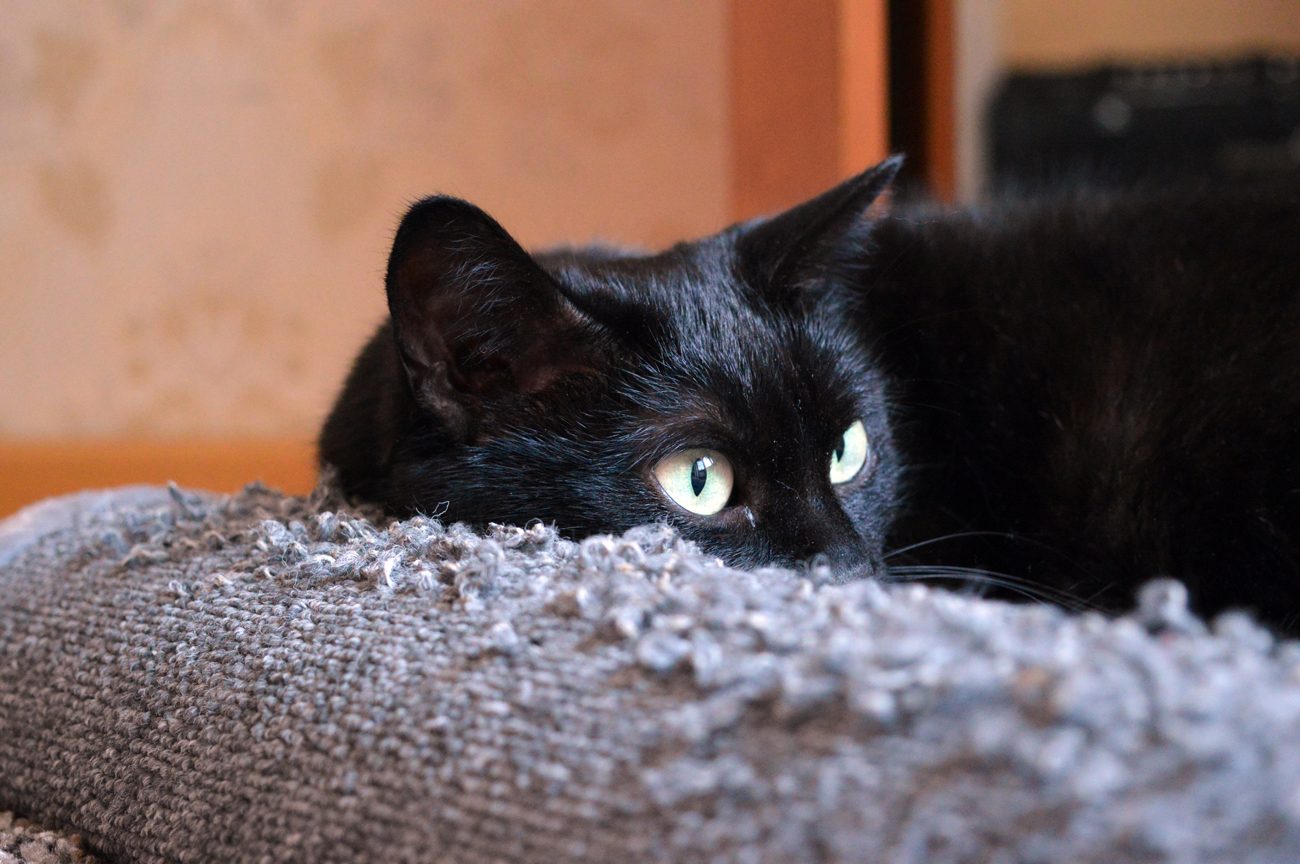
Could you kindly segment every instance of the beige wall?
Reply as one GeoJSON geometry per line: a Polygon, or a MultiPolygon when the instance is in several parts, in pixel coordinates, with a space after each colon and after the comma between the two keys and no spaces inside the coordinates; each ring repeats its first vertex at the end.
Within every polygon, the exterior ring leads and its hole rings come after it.
{"type": "Polygon", "coordinates": [[[131,436],[310,436],[358,346],[382,315],[382,272],[389,236],[406,202],[437,190],[461,195],[483,205],[529,246],[600,239],[653,246],[720,228],[728,213],[724,0],[525,0],[392,2],[283,0],[196,2],[8,0],[0,40],[0,438],[131,436]]]}
{"type": "Polygon", "coordinates": [[[1295,0],[1001,0],[1003,16],[1002,42],[1006,64],[1013,67],[1049,67],[1111,59],[1176,58],[1187,55],[1222,54],[1266,49],[1300,50],[1300,3],[1295,0]]]}

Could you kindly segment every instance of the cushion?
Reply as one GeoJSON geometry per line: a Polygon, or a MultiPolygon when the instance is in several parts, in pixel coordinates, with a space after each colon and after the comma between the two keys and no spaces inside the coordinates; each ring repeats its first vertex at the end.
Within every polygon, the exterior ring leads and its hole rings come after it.
{"type": "MultiPolygon", "coordinates": [[[[60,833],[30,855],[81,855],[75,834],[90,852],[121,862],[581,862],[1300,861],[1300,651],[1235,612],[1205,626],[1188,614],[1181,585],[1163,580],[1147,587],[1139,613],[1118,620],[874,580],[833,585],[824,570],[728,569],[661,525],[571,543],[543,524],[474,530],[425,517],[393,522],[349,506],[324,487],[308,498],[288,498],[256,485],[231,498],[142,486],[54,499],[0,523],[0,808],[60,833]]],[[[37,830],[0,815],[0,861],[23,860],[15,832],[37,830]]]]}

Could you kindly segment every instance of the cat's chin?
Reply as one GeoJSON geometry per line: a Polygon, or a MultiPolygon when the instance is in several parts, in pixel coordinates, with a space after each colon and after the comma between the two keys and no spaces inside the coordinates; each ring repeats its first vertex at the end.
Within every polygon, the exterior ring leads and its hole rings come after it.
{"type": "Polygon", "coordinates": [[[715,555],[726,564],[738,569],[753,570],[771,567],[792,570],[818,584],[839,584],[885,576],[887,569],[879,555],[859,554],[846,555],[842,552],[836,557],[821,553],[802,559],[789,556],[762,554],[751,548],[719,548],[714,544],[698,543],[703,552],[715,555]]]}

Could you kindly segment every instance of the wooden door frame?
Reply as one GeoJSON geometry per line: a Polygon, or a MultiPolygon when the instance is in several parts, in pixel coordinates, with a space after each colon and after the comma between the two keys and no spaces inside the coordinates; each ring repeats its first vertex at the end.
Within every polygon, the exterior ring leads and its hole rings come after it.
{"type": "Polygon", "coordinates": [[[955,194],[954,105],[955,32],[953,0],[755,0],[729,0],[733,217],[740,220],[786,208],[881,160],[893,150],[908,150],[910,177],[921,179],[931,193],[948,202],[955,194]],[[891,101],[894,107],[902,123],[891,131],[891,101]]]}
{"type": "Polygon", "coordinates": [[[887,115],[887,0],[731,0],[729,9],[733,217],[739,220],[788,207],[879,161],[888,154],[887,115]]]}
{"type": "Polygon", "coordinates": [[[732,216],[740,220],[788,207],[888,156],[888,43],[887,0],[732,0],[728,18],[731,31],[732,216]]]}

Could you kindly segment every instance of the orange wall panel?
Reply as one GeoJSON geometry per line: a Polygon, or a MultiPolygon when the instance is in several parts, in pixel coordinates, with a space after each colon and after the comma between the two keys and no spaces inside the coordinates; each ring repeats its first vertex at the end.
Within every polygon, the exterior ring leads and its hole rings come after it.
{"type": "Polygon", "coordinates": [[[887,156],[887,33],[885,0],[730,0],[730,48],[732,213],[739,220],[789,207],[887,156]]]}
{"type": "Polygon", "coordinates": [[[44,497],[82,490],[140,483],[161,484],[174,481],[182,486],[230,494],[255,479],[290,494],[305,494],[314,487],[316,475],[314,444],[307,440],[287,439],[255,441],[95,442],[56,442],[0,443],[0,518],[44,497]]]}

